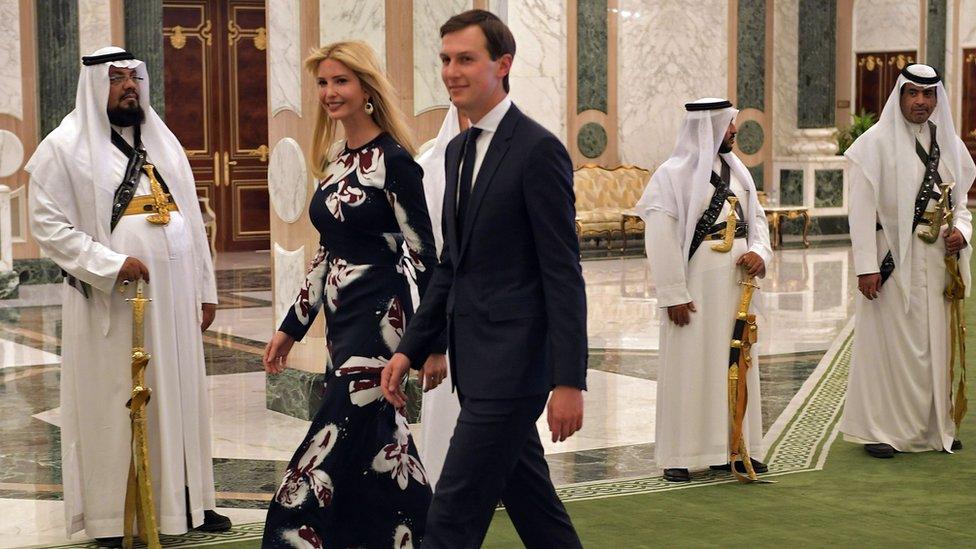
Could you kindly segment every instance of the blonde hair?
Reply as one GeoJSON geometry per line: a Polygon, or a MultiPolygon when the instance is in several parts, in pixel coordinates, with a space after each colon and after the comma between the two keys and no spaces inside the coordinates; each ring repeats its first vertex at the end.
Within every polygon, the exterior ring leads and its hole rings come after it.
{"type": "MultiPolygon", "coordinates": [[[[398,104],[398,96],[392,85],[381,70],[376,54],[368,44],[362,41],[341,41],[313,50],[304,63],[305,69],[315,78],[321,61],[332,59],[343,64],[356,75],[374,108],[371,117],[383,131],[387,133],[405,149],[412,157],[416,154],[412,133],[398,104]]],[[[310,160],[313,175],[319,178],[324,177],[326,169],[331,161],[330,151],[336,130],[336,122],[328,116],[322,104],[319,100],[312,142],[310,160]]]]}

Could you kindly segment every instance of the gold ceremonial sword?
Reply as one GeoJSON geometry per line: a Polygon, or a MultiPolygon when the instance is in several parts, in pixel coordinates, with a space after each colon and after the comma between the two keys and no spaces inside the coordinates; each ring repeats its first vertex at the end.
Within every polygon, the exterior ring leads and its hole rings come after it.
{"type": "Polygon", "coordinates": [[[153,199],[157,212],[147,217],[147,221],[153,224],[162,225],[167,225],[170,220],[170,216],[168,200],[160,184],[155,175],[154,168],[152,164],[147,163],[143,166],[150,181],[150,187],[153,199]]]}
{"type": "Polygon", "coordinates": [[[739,282],[742,288],[730,345],[730,361],[728,369],[728,404],[730,425],[729,454],[730,469],[737,480],[743,483],[760,482],[773,482],[759,480],[754,470],[743,434],[743,424],[748,402],[747,381],[747,371],[752,366],[751,347],[758,339],[758,329],[755,315],[748,312],[754,292],[758,287],[753,276],[746,275],[744,280],[739,282]],[[736,461],[741,461],[746,471],[745,476],[736,469],[736,461]]]}
{"type": "Polygon", "coordinates": [[[938,199],[933,217],[929,219],[932,223],[929,227],[928,231],[919,233],[918,237],[924,242],[931,244],[935,243],[941,235],[941,228],[943,224],[950,223],[950,229],[951,225],[952,214],[948,207],[948,200],[949,194],[946,188],[951,188],[949,184],[940,186],[942,193],[938,199]]]}
{"type": "Polygon", "coordinates": [[[730,207],[722,242],[712,246],[713,250],[724,253],[731,251],[734,243],[737,221],[736,207],[738,200],[733,194],[726,198],[730,207]]]}
{"type": "MultiPolygon", "coordinates": [[[[966,393],[966,371],[965,348],[966,328],[964,302],[966,288],[961,276],[958,261],[958,254],[947,254],[944,259],[949,281],[943,295],[950,301],[950,357],[948,362],[950,391],[954,377],[955,364],[958,358],[960,369],[960,376],[954,394],[950,393],[951,411],[957,432],[967,411],[968,405],[966,393]]],[[[939,201],[940,216],[948,226],[948,231],[952,231],[954,224],[954,216],[945,197],[949,196],[954,184],[950,182],[941,186],[942,195],[939,201]]],[[[936,229],[933,223],[933,231],[938,235],[942,223],[936,229]]]]}
{"type": "Polygon", "coordinates": [[[132,437],[129,468],[124,510],[124,537],[123,546],[127,549],[131,549],[133,545],[133,518],[137,522],[139,538],[151,549],[161,548],[155,515],[147,433],[146,407],[151,395],[151,389],[146,387],[145,372],[151,357],[144,349],[144,322],[146,305],[152,300],[144,297],[143,281],[139,279],[137,283],[136,296],[125,300],[132,304],[133,314],[131,375],[132,379],[132,395],[126,406],[130,411],[132,437]]]}

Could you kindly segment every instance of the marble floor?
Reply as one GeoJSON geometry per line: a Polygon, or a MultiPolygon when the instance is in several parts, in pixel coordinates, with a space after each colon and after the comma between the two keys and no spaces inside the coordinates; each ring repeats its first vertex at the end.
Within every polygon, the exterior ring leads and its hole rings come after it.
{"type": "MultiPolygon", "coordinates": [[[[653,453],[660,314],[645,259],[633,257],[586,260],[582,265],[587,285],[590,359],[589,390],[585,395],[587,417],[582,431],[564,443],[553,444],[542,438],[556,485],[657,474],[653,453]]],[[[212,411],[215,477],[220,508],[238,522],[259,521],[293,451],[305,433],[307,422],[265,409],[265,379],[260,360],[262,349],[273,329],[268,253],[222,254],[217,261],[220,304],[216,320],[204,337],[212,411]]],[[[65,542],[61,490],[58,381],[60,372],[60,291],[57,285],[22,286],[18,299],[0,302],[0,548],[65,542]]],[[[849,246],[777,250],[759,296],[763,424],[767,431],[774,424],[853,315],[854,277],[849,246]]],[[[411,427],[419,433],[423,422],[411,427]]],[[[539,430],[548,433],[543,420],[539,430]]]]}

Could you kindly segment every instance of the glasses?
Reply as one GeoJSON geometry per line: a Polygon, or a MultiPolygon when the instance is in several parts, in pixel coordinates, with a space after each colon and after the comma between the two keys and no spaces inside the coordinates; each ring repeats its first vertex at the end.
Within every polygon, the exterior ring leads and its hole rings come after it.
{"type": "Polygon", "coordinates": [[[137,85],[142,82],[145,78],[139,76],[133,75],[114,74],[109,76],[109,80],[110,84],[115,85],[120,84],[126,81],[126,80],[130,80],[137,85]]]}

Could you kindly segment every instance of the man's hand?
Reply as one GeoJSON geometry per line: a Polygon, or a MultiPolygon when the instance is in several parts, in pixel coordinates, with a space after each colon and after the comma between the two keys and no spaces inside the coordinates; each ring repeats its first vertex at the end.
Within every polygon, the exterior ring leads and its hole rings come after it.
{"type": "Polygon", "coordinates": [[[426,392],[435,388],[446,378],[448,369],[446,355],[442,354],[431,354],[420,371],[419,376],[422,381],[423,391],[426,392]]]}
{"type": "Polygon", "coordinates": [[[579,388],[561,385],[554,388],[548,404],[547,419],[552,436],[552,442],[563,442],[583,427],[583,401],[582,392],[579,388]]]}
{"type": "Polygon", "coordinates": [[[667,309],[669,319],[678,326],[686,326],[690,321],[690,314],[697,311],[693,302],[689,302],[685,304],[669,306],[667,309]]]}
{"type": "Polygon", "coordinates": [[[124,286],[141,279],[148,283],[149,281],[149,272],[147,267],[137,258],[130,256],[125,259],[117,277],[117,282],[124,286]]]}
{"type": "Polygon", "coordinates": [[[396,408],[401,408],[406,405],[407,399],[406,395],[401,385],[404,377],[410,368],[410,359],[405,355],[401,353],[395,353],[391,358],[389,362],[384,368],[381,375],[381,387],[383,392],[384,398],[396,408]]]}
{"type": "Polygon", "coordinates": [[[953,255],[959,252],[966,247],[967,243],[961,232],[956,227],[951,230],[946,230],[943,235],[947,255],[953,255]]]}
{"type": "Polygon", "coordinates": [[[296,340],[293,337],[282,331],[277,331],[265,347],[263,358],[263,364],[267,373],[274,375],[281,373],[286,368],[287,356],[296,340]]]}
{"type": "Polygon", "coordinates": [[[749,276],[762,278],[765,276],[766,272],[764,260],[756,253],[751,251],[741,255],[735,264],[744,266],[749,276]]]}
{"type": "Polygon", "coordinates": [[[216,309],[216,303],[202,303],[201,308],[202,315],[201,326],[201,331],[204,332],[208,329],[215,319],[216,309]]]}
{"type": "Polygon", "coordinates": [[[881,281],[881,277],[880,273],[858,275],[858,289],[868,300],[872,300],[878,297],[880,291],[881,281]]]}

